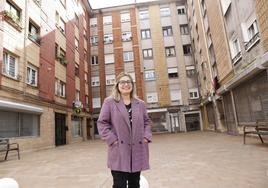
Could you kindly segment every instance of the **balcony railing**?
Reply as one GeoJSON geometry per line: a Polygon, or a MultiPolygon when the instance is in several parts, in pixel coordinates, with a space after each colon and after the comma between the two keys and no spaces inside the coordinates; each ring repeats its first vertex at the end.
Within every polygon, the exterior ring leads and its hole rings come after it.
{"type": "Polygon", "coordinates": [[[248,51],[260,40],[260,35],[261,34],[257,33],[245,44],[245,48],[247,52],[248,51]]]}
{"type": "Polygon", "coordinates": [[[232,63],[235,64],[242,58],[242,53],[240,52],[242,51],[238,52],[234,58],[232,59],[232,63]]]}

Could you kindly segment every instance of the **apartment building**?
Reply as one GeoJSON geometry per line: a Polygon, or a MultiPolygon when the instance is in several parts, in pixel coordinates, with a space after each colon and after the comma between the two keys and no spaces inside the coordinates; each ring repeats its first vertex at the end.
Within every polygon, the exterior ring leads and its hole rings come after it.
{"type": "Polygon", "coordinates": [[[89,14],[91,8],[87,1],[69,0],[58,0],[54,1],[46,0],[23,0],[19,1],[11,0],[5,0],[0,3],[1,20],[0,18],[0,63],[1,67],[0,82],[1,87],[0,92],[0,137],[5,137],[13,139],[20,144],[21,150],[28,150],[52,147],[88,139],[90,135],[91,110],[90,106],[91,90],[88,84],[90,81],[90,74],[91,66],[88,65],[90,54],[90,48],[87,39],[89,35],[89,14]]]}
{"type": "MultiPolygon", "coordinates": [[[[203,88],[202,81],[206,76],[204,72],[200,71],[199,79],[201,90],[207,90],[208,96],[203,92],[201,93],[202,97],[202,101],[201,105],[205,128],[226,132],[230,134],[238,134],[242,132],[242,124],[245,122],[249,123],[261,120],[267,120],[267,93],[268,89],[267,78],[267,49],[265,49],[265,21],[263,21],[265,16],[264,12],[260,8],[256,9],[256,1],[217,0],[217,1],[208,0],[190,1],[188,3],[188,10],[193,12],[190,14],[190,19],[194,19],[194,10],[197,10],[202,19],[199,25],[192,24],[192,28],[199,29],[201,24],[200,32],[205,42],[206,46],[199,51],[203,52],[207,52],[207,60],[210,73],[210,82],[211,88],[203,88]],[[260,29],[259,21],[261,21],[264,34],[260,35],[260,29]],[[260,15],[258,20],[257,14],[260,15]]],[[[200,57],[195,57],[198,63],[205,61],[200,57]]],[[[263,6],[267,3],[259,1],[257,7],[263,6]]],[[[201,44],[193,44],[197,47],[201,44]]]]}
{"type": "Polygon", "coordinates": [[[186,1],[183,0],[171,1],[158,1],[133,4],[122,6],[105,8],[93,11],[91,16],[90,23],[91,63],[93,107],[93,115],[96,121],[103,101],[105,97],[109,96],[117,74],[123,71],[130,73],[134,79],[137,92],[137,95],[147,103],[148,112],[153,122],[153,131],[167,131],[172,132],[198,130],[202,129],[202,126],[199,108],[199,94],[196,76],[196,70],[192,55],[191,38],[190,40],[186,8],[186,1]]]}

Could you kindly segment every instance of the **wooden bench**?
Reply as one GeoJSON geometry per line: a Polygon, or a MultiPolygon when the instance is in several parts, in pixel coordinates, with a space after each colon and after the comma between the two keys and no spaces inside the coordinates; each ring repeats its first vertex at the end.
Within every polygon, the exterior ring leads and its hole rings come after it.
{"type": "Polygon", "coordinates": [[[242,126],[243,124],[244,138],[244,145],[246,142],[246,135],[249,134],[253,134],[258,135],[258,136],[263,144],[264,142],[262,136],[267,135],[268,135],[268,122],[256,121],[258,122],[248,123],[243,123],[242,126]]]}
{"type": "Polygon", "coordinates": [[[18,159],[20,159],[19,146],[19,144],[17,143],[11,143],[10,144],[9,139],[4,138],[0,138],[0,152],[5,152],[5,160],[7,160],[8,155],[9,151],[17,151],[18,159]]]}

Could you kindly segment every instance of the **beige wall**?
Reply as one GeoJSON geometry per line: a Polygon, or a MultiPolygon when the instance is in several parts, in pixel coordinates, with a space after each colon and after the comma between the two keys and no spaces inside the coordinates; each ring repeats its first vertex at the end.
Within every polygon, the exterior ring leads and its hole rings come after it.
{"type": "Polygon", "coordinates": [[[261,35],[261,41],[263,42],[266,52],[268,51],[268,14],[267,16],[268,8],[268,1],[266,0],[256,0],[256,10],[259,23],[261,35]]]}

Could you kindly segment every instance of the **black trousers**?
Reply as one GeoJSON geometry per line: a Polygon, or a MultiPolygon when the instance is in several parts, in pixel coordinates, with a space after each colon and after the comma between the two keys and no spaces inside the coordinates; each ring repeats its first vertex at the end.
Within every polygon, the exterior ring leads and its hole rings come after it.
{"type": "Polygon", "coordinates": [[[139,185],[140,177],[140,172],[136,172],[132,173],[117,171],[111,171],[113,178],[113,188],[136,188],[140,188],[140,183],[139,185]],[[128,187],[127,186],[128,184],[128,187]]]}

